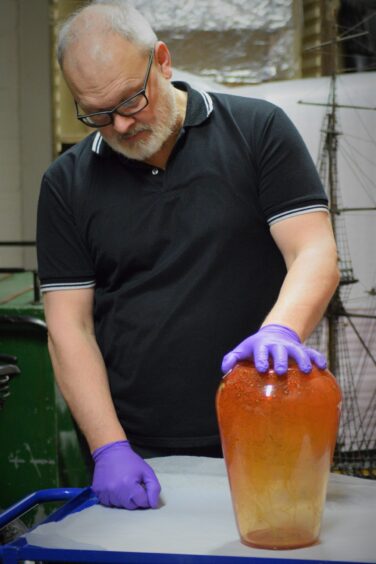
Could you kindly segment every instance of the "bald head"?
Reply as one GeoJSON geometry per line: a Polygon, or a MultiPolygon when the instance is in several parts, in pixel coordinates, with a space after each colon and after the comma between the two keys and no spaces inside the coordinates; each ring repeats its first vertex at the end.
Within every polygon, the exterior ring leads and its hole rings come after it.
{"type": "Polygon", "coordinates": [[[57,50],[57,55],[60,66],[64,68],[65,59],[68,53],[72,65],[72,57],[85,50],[87,56],[105,64],[112,55],[106,48],[106,41],[110,35],[117,34],[123,38],[143,52],[149,51],[154,45],[157,40],[156,36],[150,25],[142,15],[125,0],[95,0],[90,4],[74,13],[62,26],[58,35],[57,50]]]}

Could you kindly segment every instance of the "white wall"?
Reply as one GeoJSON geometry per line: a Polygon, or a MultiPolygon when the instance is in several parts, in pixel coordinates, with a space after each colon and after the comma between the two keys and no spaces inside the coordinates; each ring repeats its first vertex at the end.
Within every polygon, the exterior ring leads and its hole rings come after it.
{"type": "MultiPolygon", "coordinates": [[[[35,214],[41,174],[52,159],[51,91],[50,87],[49,0],[0,0],[0,241],[11,240],[35,240],[35,214]]],[[[34,268],[36,264],[34,250],[0,247],[0,266],[34,268]]]]}

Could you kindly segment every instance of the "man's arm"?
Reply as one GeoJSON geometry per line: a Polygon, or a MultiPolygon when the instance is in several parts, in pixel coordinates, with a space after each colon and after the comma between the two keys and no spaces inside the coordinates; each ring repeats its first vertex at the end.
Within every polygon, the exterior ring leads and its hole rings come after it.
{"type": "Polygon", "coordinates": [[[339,281],[336,246],[329,216],[326,212],[315,212],[292,217],[274,224],[271,228],[271,233],[285,260],[287,273],[276,302],[264,321],[259,331],[247,338],[232,351],[225,356],[222,363],[222,372],[227,372],[240,360],[252,358],[259,372],[265,372],[269,365],[269,358],[272,357],[275,370],[281,374],[286,373],[289,357],[295,359],[302,371],[310,372],[312,360],[321,368],[326,367],[325,359],[316,351],[301,344],[310,334],[322,317],[339,281]]]}
{"type": "Polygon", "coordinates": [[[160,490],[160,485],[151,467],[132,450],[117,416],[111,396],[105,365],[94,334],[93,315],[93,289],[79,289],[66,291],[47,292],[44,296],[44,302],[48,333],[49,350],[57,382],[62,393],[85,436],[92,452],[95,465],[92,488],[102,504],[130,509],[157,507],[160,490]]]}
{"type": "Polygon", "coordinates": [[[339,281],[338,260],[337,250],[329,215],[325,212],[316,212],[296,216],[274,224],[271,228],[271,234],[282,254],[288,271],[276,303],[264,321],[262,325],[273,324],[285,325],[294,330],[303,341],[309,336],[322,317],[339,281]]]}
{"type": "Polygon", "coordinates": [[[79,426],[87,439],[91,452],[103,445],[113,441],[124,440],[126,436],[117,417],[110,393],[105,365],[94,335],[93,316],[93,304],[94,290],[89,289],[49,292],[44,293],[44,305],[48,331],[48,346],[57,383],[79,426]]]}

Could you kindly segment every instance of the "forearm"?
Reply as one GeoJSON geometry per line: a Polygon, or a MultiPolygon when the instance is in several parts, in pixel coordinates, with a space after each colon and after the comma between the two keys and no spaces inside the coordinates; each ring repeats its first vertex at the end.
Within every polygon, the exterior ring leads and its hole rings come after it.
{"type": "Polygon", "coordinates": [[[294,330],[303,341],[309,336],[323,316],[327,306],[339,282],[339,276],[335,248],[327,251],[321,249],[309,249],[298,256],[288,268],[288,272],[282,286],[276,303],[265,319],[262,325],[275,324],[284,325],[294,330]]]}
{"type": "Polygon", "coordinates": [[[126,438],[115,411],[109,388],[105,365],[94,335],[82,329],[73,327],[66,327],[58,334],[49,334],[49,350],[57,383],[74,417],[85,436],[92,451],[104,444],[126,438]]]}
{"type": "Polygon", "coordinates": [[[325,368],[326,360],[320,352],[301,344],[310,334],[320,320],[338,284],[339,278],[337,263],[337,252],[329,217],[326,213],[313,213],[301,215],[278,222],[271,227],[271,233],[285,261],[287,272],[276,302],[264,321],[260,330],[245,339],[224,357],[221,368],[224,373],[232,369],[236,362],[252,358],[258,371],[264,372],[269,368],[270,357],[277,374],[286,374],[289,358],[293,359],[304,373],[310,372],[313,362],[320,368],[325,368]]]}

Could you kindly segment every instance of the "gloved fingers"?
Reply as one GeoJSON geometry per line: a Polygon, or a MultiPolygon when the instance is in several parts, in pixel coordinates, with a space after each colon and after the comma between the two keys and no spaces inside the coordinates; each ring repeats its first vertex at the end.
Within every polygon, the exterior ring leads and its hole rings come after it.
{"type": "Polygon", "coordinates": [[[236,363],[242,360],[247,360],[251,358],[253,350],[254,334],[253,336],[248,337],[240,343],[231,351],[225,355],[223,359],[221,368],[223,373],[226,373],[234,367],[236,363]]]}
{"type": "Polygon", "coordinates": [[[305,347],[301,346],[290,345],[287,347],[288,355],[295,360],[299,368],[302,372],[307,373],[311,372],[312,368],[312,364],[310,358],[305,349],[305,347]]]}
{"type": "Polygon", "coordinates": [[[327,366],[327,362],[325,357],[323,354],[316,350],[311,348],[305,348],[306,352],[310,358],[312,362],[313,362],[321,369],[325,369],[327,366]]]}
{"type": "Polygon", "coordinates": [[[147,484],[146,485],[146,491],[150,507],[154,509],[158,507],[159,497],[161,490],[159,483],[151,482],[147,484]]]}
{"type": "Polygon", "coordinates": [[[107,490],[97,491],[93,490],[97,497],[101,505],[109,507],[117,507],[132,510],[139,508],[146,508],[150,506],[147,494],[144,487],[136,483],[130,489],[129,485],[123,485],[120,491],[118,487],[114,490],[105,489],[107,490]]]}
{"type": "Polygon", "coordinates": [[[132,488],[126,495],[122,500],[126,509],[148,508],[150,506],[146,490],[142,485],[138,483],[134,483],[132,488]]]}
{"type": "Polygon", "coordinates": [[[95,491],[94,487],[93,490],[99,501],[101,505],[103,505],[109,507],[111,506],[110,498],[109,493],[107,490],[103,491],[95,491]]]}
{"type": "Polygon", "coordinates": [[[253,356],[255,367],[259,372],[263,373],[267,371],[269,367],[269,348],[266,344],[256,342],[254,348],[253,352],[253,356]]]}
{"type": "Polygon", "coordinates": [[[231,370],[235,366],[238,361],[242,359],[240,354],[234,350],[224,356],[221,367],[222,372],[225,374],[231,370]]]}
{"type": "Polygon", "coordinates": [[[285,346],[281,344],[275,344],[270,346],[270,355],[272,356],[274,369],[278,375],[282,375],[286,373],[288,368],[288,352],[285,346]]]}
{"type": "Polygon", "coordinates": [[[161,491],[161,487],[159,482],[155,474],[150,467],[150,472],[144,473],[144,483],[148,500],[150,507],[154,509],[158,507],[159,496],[161,491]]]}

